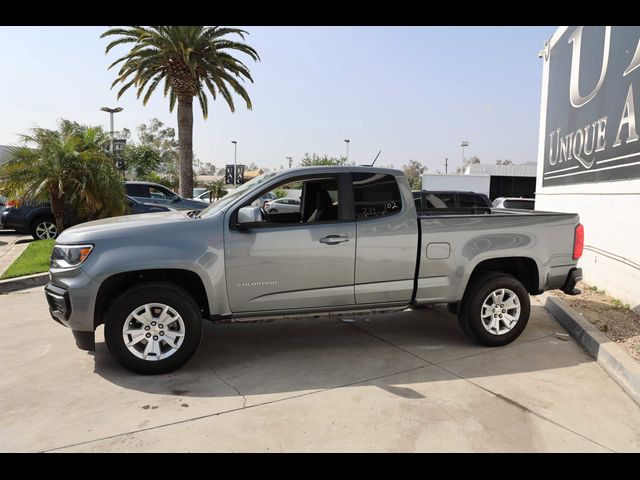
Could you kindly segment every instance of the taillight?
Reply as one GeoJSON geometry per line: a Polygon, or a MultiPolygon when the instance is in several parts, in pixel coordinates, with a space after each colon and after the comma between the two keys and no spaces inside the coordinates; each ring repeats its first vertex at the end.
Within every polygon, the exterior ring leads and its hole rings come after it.
{"type": "Polygon", "coordinates": [[[574,243],[573,252],[573,257],[572,255],[573,260],[577,260],[581,257],[583,253],[584,241],[584,228],[582,224],[578,224],[575,229],[574,243]]]}
{"type": "Polygon", "coordinates": [[[8,207],[13,207],[17,208],[18,206],[18,202],[15,200],[9,200],[6,205],[8,207]]]}

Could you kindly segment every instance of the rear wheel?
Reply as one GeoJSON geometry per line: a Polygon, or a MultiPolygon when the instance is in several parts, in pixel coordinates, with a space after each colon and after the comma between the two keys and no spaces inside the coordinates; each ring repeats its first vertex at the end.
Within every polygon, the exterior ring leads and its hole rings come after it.
{"type": "Polygon", "coordinates": [[[487,346],[502,346],[510,343],[520,336],[528,322],[530,311],[530,300],[528,292],[522,283],[513,276],[494,272],[479,275],[472,279],[464,298],[461,303],[458,318],[462,328],[469,335],[478,342],[487,346]]]}
{"type": "Polygon", "coordinates": [[[199,307],[193,298],[183,289],[170,283],[152,282],[132,288],[119,297],[109,311],[105,324],[105,340],[108,348],[115,360],[128,370],[143,374],[159,374],[171,372],[185,364],[195,353],[200,343],[202,335],[202,321],[199,307]]]}
{"type": "Polygon", "coordinates": [[[30,229],[30,233],[35,240],[51,239],[55,239],[58,234],[57,227],[54,219],[47,217],[39,218],[32,222],[30,229]]]}
{"type": "Polygon", "coordinates": [[[268,213],[272,214],[277,213],[278,213],[278,210],[274,208],[272,208],[268,210],[268,213]]]}

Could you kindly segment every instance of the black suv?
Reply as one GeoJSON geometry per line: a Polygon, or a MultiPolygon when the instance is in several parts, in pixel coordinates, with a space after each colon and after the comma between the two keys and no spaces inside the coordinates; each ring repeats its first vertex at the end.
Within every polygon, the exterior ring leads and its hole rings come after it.
{"type": "Polygon", "coordinates": [[[436,213],[440,214],[445,213],[442,209],[447,209],[446,213],[453,214],[467,214],[490,213],[493,206],[491,201],[487,195],[479,193],[466,191],[413,191],[414,203],[419,214],[432,214],[436,213]]]}
{"type": "MultiPolygon", "coordinates": [[[[55,219],[48,202],[35,203],[31,202],[25,202],[18,207],[12,206],[7,206],[0,216],[0,228],[15,230],[19,233],[30,233],[35,240],[48,239],[53,239],[57,237],[57,229],[55,219]]],[[[169,211],[174,209],[166,206],[144,203],[127,196],[126,199],[128,214],[136,214],[169,211]]],[[[86,221],[89,219],[81,217],[70,205],[65,205],[63,220],[66,228],[86,221]]]]}

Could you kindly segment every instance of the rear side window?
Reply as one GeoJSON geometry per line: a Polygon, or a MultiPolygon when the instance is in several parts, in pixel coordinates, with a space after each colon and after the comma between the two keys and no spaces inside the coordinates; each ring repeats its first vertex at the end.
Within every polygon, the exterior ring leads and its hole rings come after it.
{"type": "Polygon", "coordinates": [[[133,197],[150,197],[149,188],[147,185],[139,184],[126,184],[125,186],[126,194],[133,197]]]}
{"type": "Polygon", "coordinates": [[[438,208],[455,208],[455,197],[453,193],[427,193],[423,196],[424,200],[423,208],[429,209],[438,208]]]}
{"type": "Polygon", "coordinates": [[[459,194],[460,202],[460,208],[481,208],[489,206],[487,202],[479,195],[464,194],[459,194]]]}
{"type": "Polygon", "coordinates": [[[399,187],[394,176],[375,173],[352,173],[355,212],[356,219],[369,219],[394,214],[402,210],[402,204],[399,187]]]}

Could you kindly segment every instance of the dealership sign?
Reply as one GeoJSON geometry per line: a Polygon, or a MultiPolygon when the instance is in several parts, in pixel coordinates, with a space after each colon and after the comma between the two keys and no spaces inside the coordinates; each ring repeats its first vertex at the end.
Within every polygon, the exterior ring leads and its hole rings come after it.
{"type": "Polygon", "coordinates": [[[638,129],[640,121],[635,115],[640,115],[635,104],[640,108],[640,27],[578,27],[568,27],[545,54],[548,66],[547,105],[545,123],[543,186],[549,186],[622,180],[640,178],[640,146],[638,129]]]}

